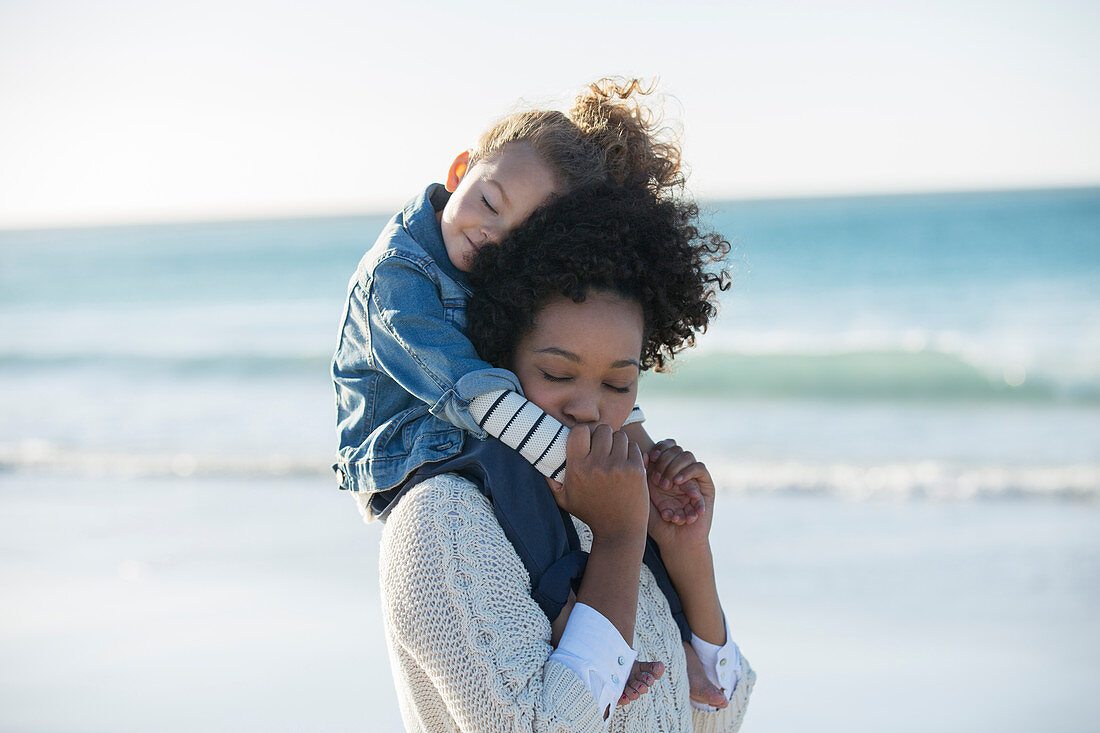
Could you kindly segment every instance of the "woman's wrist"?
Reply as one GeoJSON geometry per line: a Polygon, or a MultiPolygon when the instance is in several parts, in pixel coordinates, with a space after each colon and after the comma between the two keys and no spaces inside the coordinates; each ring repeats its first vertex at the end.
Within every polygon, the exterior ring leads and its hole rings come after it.
{"type": "MultiPolygon", "coordinates": [[[[631,506],[621,505],[610,515],[598,517],[598,521],[587,522],[589,528],[592,533],[594,545],[598,543],[607,546],[620,546],[623,550],[640,547],[643,553],[648,531],[648,499],[644,499],[644,503],[640,502],[631,506]]],[[[639,497],[630,497],[631,503],[639,497]]]]}
{"type": "Polygon", "coordinates": [[[643,531],[640,539],[632,537],[628,534],[609,537],[594,536],[586,567],[577,596],[578,603],[583,603],[598,611],[614,625],[628,645],[633,638],[635,617],[637,607],[639,578],[645,546],[645,535],[643,531]]]}
{"type": "Polygon", "coordinates": [[[593,551],[598,547],[603,551],[620,555],[627,559],[636,556],[639,564],[644,553],[647,534],[644,527],[621,528],[614,531],[605,530],[598,532],[590,527],[593,532],[593,539],[592,543],[593,551]]]}

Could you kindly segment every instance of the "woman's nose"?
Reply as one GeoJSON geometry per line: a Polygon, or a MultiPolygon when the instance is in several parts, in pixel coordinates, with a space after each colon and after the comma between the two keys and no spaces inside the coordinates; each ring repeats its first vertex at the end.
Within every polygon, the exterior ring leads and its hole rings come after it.
{"type": "Polygon", "coordinates": [[[600,415],[598,400],[594,396],[587,393],[573,395],[565,406],[563,411],[575,424],[598,423],[600,415]]]}

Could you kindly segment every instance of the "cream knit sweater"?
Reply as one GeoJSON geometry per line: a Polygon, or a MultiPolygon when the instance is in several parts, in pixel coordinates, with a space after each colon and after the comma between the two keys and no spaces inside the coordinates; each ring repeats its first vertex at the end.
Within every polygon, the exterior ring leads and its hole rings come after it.
{"type": "MultiPolygon", "coordinates": [[[[589,690],[572,670],[551,660],[550,623],[530,595],[530,578],[496,519],[486,498],[467,480],[449,473],[416,485],[397,505],[384,528],[380,559],[381,595],[388,647],[403,720],[408,731],[444,732],[547,731],[604,733],[605,723],[589,690]]],[[[683,648],[668,606],[650,571],[643,565],[633,646],[640,660],[660,660],[667,666],[664,676],[642,698],[612,712],[611,732],[738,731],[756,676],[742,656],[741,680],[727,709],[717,712],[699,712],[690,707],[683,648]]],[[[592,535],[584,524],[575,520],[583,548],[590,549],[592,535]]]]}

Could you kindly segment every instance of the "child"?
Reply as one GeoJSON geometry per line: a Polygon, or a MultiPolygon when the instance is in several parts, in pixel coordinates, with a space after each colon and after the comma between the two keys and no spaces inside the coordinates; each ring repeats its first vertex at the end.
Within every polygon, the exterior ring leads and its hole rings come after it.
{"type": "MultiPolygon", "coordinates": [[[[682,186],[678,146],[665,140],[635,96],[647,93],[636,80],[620,85],[605,79],[579,95],[570,113],[536,110],[509,115],[484,133],[472,150],[460,154],[450,166],[445,187],[434,183],[393,218],[361,262],[351,281],[332,371],[336,391],[340,447],[335,468],[342,488],[353,490],[366,519],[385,518],[409,476],[424,465],[452,458],[462,451],[466,432],[480,439],[491,435],[519,452],[544,475],[560,479],[564,471],[565,428],[523,398],[515,375],[482,362],[465,335],[465,304],[470,292],[466,274],[468,257],[481,246],[497,242],[552,197],[609,179],[623,185],[644,187],[659,194],[682,186]]],[[[653,498],[664,519],[678,523],[692,520],[704,510],[701,495],[675,474],[650,481],[653,498]]],[[[627,434],[647,452],[654,446],[639,424],[641,413],[636,408],[627,434]]],[[[633,681],[646,678],[636,667],[633,681]]]]}

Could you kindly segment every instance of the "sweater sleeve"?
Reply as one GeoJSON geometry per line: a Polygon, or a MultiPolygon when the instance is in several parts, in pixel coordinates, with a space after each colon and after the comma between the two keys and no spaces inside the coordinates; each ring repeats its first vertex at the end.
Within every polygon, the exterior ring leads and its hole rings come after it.
{"type": "Polygon", "coordinates": [[[551,658],[569,667],[584,681],[596,700],[598,710],[607,711],[615,707],[623,692],[637,654],[626,642],[612,623],[597,610],[579,601],[572,609],[558,645],[551,658]]]}
{"type": "Polygon", "coordinates": [[[400,503],[385,526],[380,563],[383,609],[395,679],[408,729],[436,729],[448,718],[461,730],[496,731],[604,731],[604,721],[588,688],[571,669],[551,659],[550,624],[530,595],[528,576],[482,495],[461,478],[445,474],[418,485],[400,503]]]}

